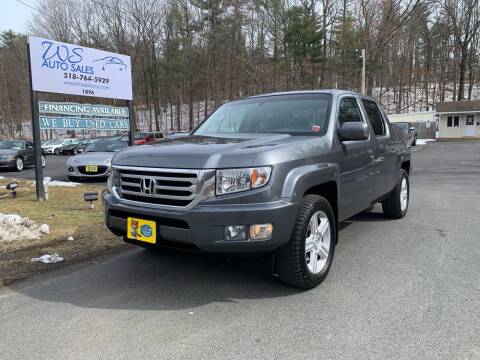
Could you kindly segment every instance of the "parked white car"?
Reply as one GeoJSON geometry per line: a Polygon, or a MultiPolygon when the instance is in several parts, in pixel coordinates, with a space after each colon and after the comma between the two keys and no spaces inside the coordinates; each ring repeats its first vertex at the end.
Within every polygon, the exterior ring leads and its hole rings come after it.
{"type": "Polygon", "coordinates": [[[53,154],[58,155],[60,152],[60,147],[64,145],[66,145],[73,141],[73,139],[58,139],[49,143],[45,143],[42,147],[44,150],[45,154],[53,154]]]}

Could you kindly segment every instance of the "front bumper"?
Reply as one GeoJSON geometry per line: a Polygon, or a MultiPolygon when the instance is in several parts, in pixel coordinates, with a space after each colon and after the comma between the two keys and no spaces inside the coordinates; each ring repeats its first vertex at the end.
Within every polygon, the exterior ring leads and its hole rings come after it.
{"type": "MultiPolygon", "coordinates": [[[[72,165],[68,164],[67,167],[67,172],[68,176],[72,177],[85,178],[104,178],[109,176],[111,172],[111,168],[110,166],[100,165],[96,165],[100,168],[101,166],[106,167],[106,171],[100,171],[97,173],[90,173],[83,171],[80,170],[79,167],[83,167],[86,165],[72,165]]],[[[92,164],[90,165],[94,165],[96,164],[92,164]]]]}
{"type": "MultiPolygon", "coordinates": [[[[123,237],[127,232],[127,220],[128,216],[155,221],[157,225],[157,246],[168,245],[175,245],[212,253],[266,253],[273,252],[289,241],[294,224],[299,204],[281,200],[268,203],[246,204],[199,204],[188,210],[170,210],[153,208],[149,206],[125,204],[107,191],[104,195],[104,213],[106,226],[114,233],[123,237]],[[269,240],[259,241],[233,241],[225,240],[225,225],[249,225],[263,223],[273,223],[273,234],[269,240]]],[[[143,246],[144,243],[126,239],[126,241],[143,246]]]]}
{"type": "Polygon", "coordinates": [[[16,164],[15,160],[4,159],[0,159],[0,168],[13,168],[17,165],[16,164]]]}
{"type": "Polygon", "coordinates": [[[54,154],[54,149],[52,148],[45,148],[43,149],[45,154],[54,154]]]}

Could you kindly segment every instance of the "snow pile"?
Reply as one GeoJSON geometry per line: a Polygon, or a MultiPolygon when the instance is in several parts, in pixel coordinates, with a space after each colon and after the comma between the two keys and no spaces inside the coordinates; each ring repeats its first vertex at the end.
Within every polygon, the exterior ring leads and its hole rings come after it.
{"type": "Polygon", "coordinates": [[[50,234],[50,230],[47,224],[42,224],[41,226],[37,226],[33,221],[27,218],[24,218],[16,214],[4,214],[0,213],[0,242],[7,242],[24,239],[37,239],[41,236],[50,234]]]}
{"type": "MultiPolygon", "coordinates": [[[[51,179],[51,177],[44,177],[44,181],[43,182],[45,187],[53,186],[62,187],[75,187],[81,185],[80,183],[73,182],[69,182],[54,180],[51,179]]],[[[35,182],[33,181],[30,186],[32,187],[35,186],[35,182]]]]}
{"type": "Polygon", "coordinates": [[[433,139],[417,139],[416,144],[419,145],[425,145],[429,142],[433,142],[437,140],[433,139]]]}
{"type": "Polygon", "coordinates": [[[64,260],[65,259],[58,254],[59,253],[55,253],[53,254],[46,254],[36,258],[32,258],[31,261],[32,262],[41,262],[47,264],[63,262],[64,260]]]}
{"type": "Polygon", "coordinates": [[[44,186],[52,186],[71,187],[75,187],[81,185],[80,183],[70,182],[60,181],[56,180],[52,180],[51,177],[45,177],[44,180],[44,186]]]}

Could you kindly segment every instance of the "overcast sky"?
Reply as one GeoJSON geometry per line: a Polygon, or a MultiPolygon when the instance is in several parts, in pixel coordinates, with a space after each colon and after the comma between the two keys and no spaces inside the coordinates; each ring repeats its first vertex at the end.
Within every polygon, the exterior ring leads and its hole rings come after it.
{"type": "MultiPolygon", "coordinates": [[[[8,30],[10,29],[16,32],[26,33],[26,24],[30,17],[30,16],[36,11],[24,5],[16,0],[0,0],[1,9],[0,10],[0,31],[8,30]]],[[[21,0],[22,2],[30,5],[34,7],[38,5],[39,0],[21,0]]]]}

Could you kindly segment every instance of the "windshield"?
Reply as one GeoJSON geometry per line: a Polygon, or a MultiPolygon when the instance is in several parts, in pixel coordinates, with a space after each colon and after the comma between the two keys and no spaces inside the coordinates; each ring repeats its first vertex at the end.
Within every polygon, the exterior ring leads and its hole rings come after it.
{"type": "Polygon", "coordinates": [[[329,94],[310,94],[274,95],[231,102],[220,107],[197,128],[193,135],[210,135],[238,133],[285,133],[293,135],[324,135],[327,129],[331,98],[329,94]]]}
{"type": "Polygon", "coordinates": [[[23,149],[24,143],[21,141],[0,141],[0,149],[16,149],[20,150],[23,149]]]}
{"type": "Polygon", "coordinates": [[[408,123],[395,123],[393,124],[400,128],[404,130],[408,130],[409,128],[409,127],[408,123]]]}
{"type": "Polygon", "coordinates": [[[127,147],[127,143],[122,141],[98,141],[89,144],[86,150],[88,152],[112,152],[120,150],[127,147]]]}

